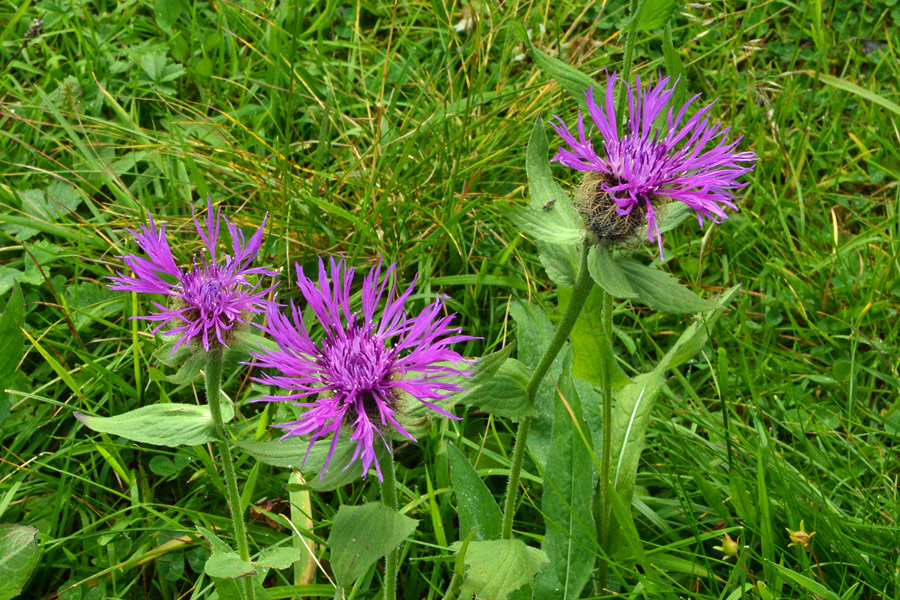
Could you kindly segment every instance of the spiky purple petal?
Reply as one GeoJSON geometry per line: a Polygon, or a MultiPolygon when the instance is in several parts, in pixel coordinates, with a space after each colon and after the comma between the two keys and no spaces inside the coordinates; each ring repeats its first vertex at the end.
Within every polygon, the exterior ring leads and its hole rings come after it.
{"type": "Polygon", "coordinates": [[[700,95],[693,96],[675,114],[671,105],[666,115],[667,130],[664,134],[653,126],[673,98],[674,86],[668,89],[669,77],[661,78],[655,86],[642,87],[638,76],[633,87],[625,82],[628,107],[628,118],[624,136],[618,133],[613,94],[618,79],[615,72],[607,78],[603,107],[595,101],[592,87],[584,92],[589,114],[602,139],[602,154],[596,152],[589,133],[585,132],[582,115],[578,114],[577,139],[559,117],[551,124],[568,147],[560,147],[553,160],[579,171],[598,171],[607,175],[607,181],[600,185],[618,205],[620,215],[626,215],[636,207],[646,211],[649,239],[658,243],[662,256],[662,242],[651,196],[664,197],[687,204],[694,210],[702,228],[705,218],[717,223],[727,218],[724,207],[736,210],[733,191],[747,185],[736,180],[753,169],[757,157],[752,151],[738,152],[734,149],[742,138],[728,142],[729,129],[710,122],[708,114],[714,102],[706,106],[682,123],[689,107],[700,95]]]}
{"type": "Polygon", "coordinates": [[[129,230],[146,258],[135,254],[120,256],[134,277],[121,272],[111,278],[110,289],[165,295],[175,299],[169,307],[153,301],[155,312],[132,318],[159,322],[152,332],[178,336],[173,352],[183,345],[197,341],[209,352],[211,342],[227,346],[227,338],[236,323],[246,323],[248,315],[262,312],[268,303],[265,299],[274,286],[262,286],[263,277],[278,275],[268,267],[250,267],[260,248],[266,219],[247,243],[242,233],[228,218],[224,219],[231,235],[232,254],[216,261],[216,256],[221,219],[221,209],[214,210],[209,196],[204,227],[194,216],[195,227],[205,247],[199,261],[195,255],[191,267],[181,269],[175,261],[166,236],[166,224],[158,228],[150,214],[148,226],[141,225],[140,232],[129,230]],[[257,276],[255,284],[248,281],[247,276],[257,276]]]}
{"type": "Polygon", "coordinates": [[[380,481],[381,469],[376,457],[376,443],[388,444],[386,439],[393,431],[410,440],[416,441],[397,419],[398,394],[405,393],[445,417],[457,418],[434,403],[463,389],[447,380],[451,376],[468,374],[468,369],[450,366],[469,363],[450,345],[473,339],[451,325],[454,316],[440,316],[444,309],[444,298],[438,298],[413,317],[406,313],[405,304],[413,290],[415,282],[399,294],[396,285],[396,265],[391,265],[383,272],[380,264],[369,271],[362,283],[360,312],[353,311],[349,300],[355,272],[342,261],[331,259],[328,268],[320,257],[317,282],[307,276],[297,265],[297,284],[308,306],[324,330],[322,339],[313,342],[300,309],[291,302],[287,315],[272,306],[267,312],[267,325],[263,328],[277,344],[278,350],[266,349],[251,353],[253,365],[276,370],[253,379],[257,382],[282,388],[288,394],[263,397],[257,401],[291,401],[305,410],[296,421],[275,425],[286,432],[282,438],[308,434],[311,446],[321,439],[331,437],[331,444],[322,471],[328,466],[339,438],[345,434],[355,446],[349,465],[359,459],[364,476],[373,465],[380,481]]]}

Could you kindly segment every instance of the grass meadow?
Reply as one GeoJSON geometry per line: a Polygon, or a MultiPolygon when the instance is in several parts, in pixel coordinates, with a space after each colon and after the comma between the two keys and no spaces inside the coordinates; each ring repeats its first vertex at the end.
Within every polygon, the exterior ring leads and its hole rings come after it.
{"type": "MultiPolygon", "coordinates": [[[[207,193],[247,231],[269,213],[262,261],[285,266],[278,293],[295,297],[293,262],[312,268],[318,256],[341,255],[357,266],[396,261],[405,279],[418,274],[417,307],[442,292],[471,340],[460,352],[481,357],[518,339],[509,306],[518,298],[558,319],[557,293],[538,260],[535,244],[505,217],[508,207],[528,203],[525,148],[537,116],[575,119],[576,104],[533,63],[513,24],[524,23],[536,47],[596,78],[621,65],[627,2],[269,1],[1,0],[0,11],[0,311],[22,299],[24,321],[0,320],[0,522],[36,527],[41,556],[21,599],[211,599],[214,587],[202,571],[210,547],[196,531],[198,524],[230,541],[223,484],[208,448],[137,445],[86,430],[72,413],[115,415],[155,402],[200,402],[203,380],[175,380],[147,323],[128,319],[147,310],[147,300],[107,289],[107,280],[135,248],[127,231],[154,213],[178,239],[192,240],[191,207],[204,208],[207,193]]],[[[666,234],[665,270],[707,298],[738,284],[740,289],[697,355],[670,372],[652,418],[631,504],[641,563],[625,555],[612,556],[610,586],[592,597],[716,599],[900,599],[900,127],[900,2],[892,0],[710,2],[682,3],[670,23],[675,50],[685,66],[688,91],[718,100],[714,111],[760,158],[733,216],[702,232],[692,218],[666,234]],[[727,533],[738,545],[737,557],[725,558],[718,549],[727,533]],[[791,543],[801,524],[811,534],[808,545],[791,543]]],[[[442,420],[396,454],[400,512],[419,520],[416,534],[402,545],[398,598],[441,599],[454,572],[453,542],[461,538],[447,442],[461,449],[499,503],[509,474],[514,422],[477,410],[458,410],[461,421],[442,420]]],[[[253,551],[292,535],[280,515],[292,515],[314,545],[319,565],[270,572],[265,583],[272,598],[335,597],[326,542],[338,506],[378,500],[377,484],[358,480],[330,492],[309,494],[285,487],[292,473],[239,454],[236,465],[253,551]]],[[[615,349],[627,374],[648,370],[691,319],[622,303],[615,313],[615,349]]],[[[271,440],[276,407],[248,403],[264,393],[245,367],[227,371],[223,389],[238,407],[232,430],[241,439],[271,440]]],[[[541,546],[543,468],[528,456],[514,528],[518,539],[541,546]]],[[[639,34],[633,71],[648,79],[664,68],[661,29],[639,34]]],[[[344,591],[344,598],[380,598],[380,562],[344,591]]],[[[570,191],[577,177],[554,163],[553,174],[570,191]]],[[[646,262],[658,256],[654,244],[635,250],[646,262]]]]}

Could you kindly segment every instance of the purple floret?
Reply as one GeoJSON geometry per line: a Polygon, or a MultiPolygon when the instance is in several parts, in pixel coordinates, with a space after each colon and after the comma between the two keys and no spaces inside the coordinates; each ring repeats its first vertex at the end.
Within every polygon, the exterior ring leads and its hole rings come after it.
{"type": "Polygon", "coordinates": [[[208,353],[212,342],[225,346],[235,325],[248,323],[251,314],[261,313],[269,303],[265,298],[274,287],[261,285],[263,278],[278,275],[269,267],[251,267],[260,249],[266,219],[248,241],[234,223],[221,216],[221,210],[214,210],[209,196],[205,227],[194,217],[196,229],[205,247],[198,262],[196,255],[190,268],[182,269],[175,261],[166,236],[166,224],[158,228],[150,214],[148,226],[141,226],[140,233],[128,229],[147,258],[135,254],[120,256],[135,277],[130,277],[121,272],[111,278],[110,289],[170,296],[169,307],[153,301],[156,312],[132,318],[159,322],[152,332],[179,336],[172,353],[184,344],[198,341],[208,353]],[[224,218],[231,237],[232,254],[217,258],[216,250],[221,222],[224,218]],[[256,276],[255,284],[248,281],[249,276],[256,276]]]}
{"type": "Polygon", "coordinates": [[[254,381],[288,390],[288,395],[263,397],[259,401],[304,401],[291,403],[306,409],[298,420],[275,426],[287,431],[282,438],[309,434],[309,450],[319,439],[331,436],[330,448],[322,469],[323,474],[333,455],[341,434],[347,433],[355,448],[348,466],[360,459],[364,476],[373,464],[380,481],[382,477],[375,450],[376,437],[389,449],[388,437],[393,431],[414,442],[413,436],[396,419],[400,395],[405,394],[445,417],[457,418],[434,403],[464,389],[448,381],[450,377],[467,374],[469,362],[449,346],[472,339],[451,325],[454,315],[442,315],[445,301],[439,297],[415,316],[410,316],[403,310],[416,282],[398,296],[396,285],[396,265],[392,265],[382,274],[381,264],[375,267],[362,279],[361,312],[351,311],[350,299],[354,270],[341,261],[330,260],[330,270],[320,257],[317,284],[297,265],[298,285],[305,300],[325,332],[318,342],[312,341],[301,311],[291,302],[288,316],[271,306],[267,312],[267,325],[263,328],[277,344],[278,350],[262,349],[251,354],[255,361],[252,365],[277,370],[277,375],[263,374],[254,381]]]}
{"type": "Polygon", "coordinates": [[[662,255],[662,244],[652,196],[682,202],[695,210],[702,228],[705,217],[717,223],[728,218],[723,207],[737,210],[732,191],[747,185],[736,180],[755,167],[751,163],[757,160],[755,153],[734,151],[742,137],[728,143],[727,138],[730,128],[710,123],[708,114],[714,103],[709,104],[685,120],[689,107],[700,95],[693,96],[675,114],[673,106],[668,108],[666,134],[653,126],[672,98],[674,87],[666,89],[670,78],[664,77],[654,86],[642,87],[639,76],[634,86],[626,85],[628,104],[628,121],[625,135],[618,135],[613,92],[618,78],[614,72],[607,80],[603,107],[594,102],[592,87],[585,91],[585,97],[590,116],[602,139],[603,156],[598,155],[584,126],[583,117],[579,112],[577,124],[578,134],[577,140],[558,116],[552,126],[570,148],[559,148],[553,160],[579,171],[596,171],[606,175],[601,187],[615,201],[619,216],[627,215],[634,209],[645,210],[650,241],[656,241],[662,255]]]}

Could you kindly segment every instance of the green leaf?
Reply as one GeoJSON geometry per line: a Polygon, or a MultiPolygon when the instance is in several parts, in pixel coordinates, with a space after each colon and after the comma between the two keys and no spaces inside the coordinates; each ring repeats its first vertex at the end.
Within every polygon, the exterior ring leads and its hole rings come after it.
{"type": "Polygon", "coordinates": [[[655,268],[646,266],[630,258],[618,256],[615,260],[623,272],[642,303],[654,309],[668,312],[681,313],[693,313],[711,310],[717,306],[714,302],[701,298],[680,283],[668,273],[655,268]]]}
{"type": "Polygon", "coordinates": [[[175,25],[182,12],[182,7],[181,0],[156,0],[154,7],[154,12],[157,25],[166,32],[171,34],[173,25],[175,25]]]}
{"type": "Polygon", "coordinates": [[[418,522],[378,502],[370,502],[357,507],[342,505],[336,514],[328,540],[328,545],[331,550],[331,566],[337,582],[341,587],[346,586],[362,575],[380,558],[386,555],[397,547],[415,531],[418,522]]]}
{"type": "MultiPolygon", "coordinates": [[[[574,356],[572,374],[578,378],[596,385],[601,385],[603,368],[611,367],[611,385],[615,390],[631,382],[630,378],[622,370],[616,361],[610,340],[606,338],[602,326],[602,292],[597,288],[593,288],[570,334],[570,340],[574,356]]],[[[562,307],[566,304],[571,291],[567,289],[558,290],[562,307]]]]}
{"type": "Polygon", "coordinates": [[[253,565],[246,561],[242,560],[236,552],[232,551],[223,552],[214,550],[210,557],[206,562],[204,568],[204,572],[211,577],[223,579],[236,579],[250,575],[255,575],[257,572],[253,565]]]}
{"type": "Polygon", "coordinates": [[[12,387],[18,365],[24,355],[24,347],[25,339],[22,329],[24,325],[24,299],[20,288],[16,286],[11,293],[4,311],[0,319],[0,337],[3,341],[4,351],[0,353],[0,400],[5,400],[7,395],[4,390],[12,387]]]}
{"type": "MultiPolygon", "coordinates": [[[[545,220],[565,229],[580,228],[581,224],[575,213],[572,203],[553,178],[548,157],[548,143],[545,127],[542,119],[538,118],[530,136],[526,153],[526,171],[529,189],[530,207],[532,213],[538,214],[545,220]]],[[[536,239],[540,259],[551,280],[560,285],[573,286],[578,263],[576,248],[571,243],[560,245],[548,243],[540,239],[536,239]]]]}
{"type": "Polygon", "coordinates": [[[555,203],[552,209],[548,210],[546,214],[538,213],[531,209],[520,207],[514,207],[508,212],[507,217],[520,231],[539,241],[557,245],[569,245],[573,246],[581,242],[583,237],[583,230],[579,224],[571,225],[564,224],[550,217],[549,213],[557,212],[555,203]]]}
{"type": "Polygon", "coordinates": [[[815,596],[828,600],[842,600],[839,595],[816,581],[802,575],[793,570],[774,562],[769,562],[782,576],[790,580],[815,596]]]}
{"type": "MultiPolygon", "coordinates": [[[[93,431],[117,435],[133,441],[171,447],[183,445],[198,445],[217,440],[208,406],[170,403],[145,406],[114,417],[95,417],[76,412],[74,416],[93,431]]],[[[223,417],[227,422],[233,418],[234,410],[230,402],[223,402],[223,417]]]]}
{"type": "MultiPolygon", "coordinates": [[[[314,474],[306,478],[306,483],[302,488],[317,491],[329,491],[361,479],[363,475],[361,462],[357,460],[351,466],[347,467],[356,447],[345,433],[339,440],[335,448],[332,458],[324,472],[322,470],[331,445],[331,439],[320,439],[309,449],[310,441],[296,437],[290,437],[282,441],[278,440],[259,442],[232,440],[233,444],[262,463],[283,468],[297,469],[308,474],[314,474]]],[[[377,445],[376,456],[379,461],[388,460],[382,445],[377,445]]]]}
{"type": "Polygon", "coordinates": [[[544,475],[542,510],[546,524],[546,533],[541,547],[546,552],[561,587],[560,599],[577,598],[590,577],[594,562],[596,530],[592,513],[593,477],[593,462],[585,441],[590,442],[587,425],[582,415],[582,407],[571,376],[564,376],[560,383],[560,395],[557,399],[551,444],[544,475]]]}
{"type": "Polygon", "coordinates": [[[665,364],[665,368],[672,369],[682,364],[700,352],[706,344],[708,337],[708,332],[718,319],[722,312],[729,305],[740,286],[734,286],[720,295],[717,299],[717,309],[696,320],[684,331],[676,342],[667,352],[661,362],[665,364]]]}
{"type": "MultiPolygon", "coordinates": [[[[672,203],[667,206],[658,225],[659,232],[664,233],[673,229],[679,225],[690,216],[695,216],[696,212],[688,205],[681,203],[672,203]]],[[[645,226],[642,237],[646,238],[647,231],[645,226]]]]}
{"type": "Polygon", "coordinates": [[[595,246],[590,249],[588,257],[588,270],[595,283],[608,293],[615,298],[636,298],[637,294],[629,283],[625,274],[619,266],[612,258],[607,247],[595,246]]]}
{"type": "Polygon", "coordinates": [[[0,529],[0,600],[10,600],[20,594],[31,573],[37,564],[39,552],[37,540],[38,530],[33,527],[10,524],[1,524],[0,529]]]}
{"type": "Polygon", "coordinates": [[[626,386],[614,394],[616,402],[613,416],[612,459],[611,478],[613,485],[626,505],[630,503],[646,432],[650,419],[651,410],[664,382],[664,369],[658,366],[653,371],[637,376],[632,384],[626,386]]]}
{"type": "Polygon", "coordinates": [[[547,75],[554,79],[559,85],[573,96],[579,104],[581,112],[588,112],[584,94],[591,86],[596,90],[604,89],[587,75],[566,63],[548,55],[542,52],[532,44],[522,23],[516,21],[513,25],[516,33],[522,42],[526,44],[529,48],[531,56],[536,65],[547,75]]]}
{"type": "Polygon", "coordinates": [[[523,541],[518,539],[505,540],[474,541],[469,544],[465,556],[465,578],[459,594],[459,598],[469,598],[473,596],[480,600],[505,600],[514,592],[523,586],[531,584],[542,564],[548,562],[546,554],[542,551],[525,545],[523,541]]]}
{"type": "Polygon", "coordinates": [[[168,456],[157,455],[150,459],[149,466],[150,470],[155,474],[162,477],[168,477],[176,474],[178,471],[174,463],[168,456]]]}
{"type": "Polygon", "coordinates": [[[299,548],[287,547],[283,546],[281,547],[272,547],[264,549],[254,564],[264,567],[278,569],[283,569],[287,568],[294,563],[300,560],[303,556],[299,548]]]}
{"type": "MultiPolygon", "coordinates": [[[[822,73],[818,73],[818,79],[826,84],[841,90],[846,91],[885,108],[897,115],[900,116],[900,105],[887,99],[880,95],[874,92],[850,82],[822,73]]],[[[810,75],[814,74],[811,70],[806,72],[810,75]]]]}
{"type": "MultiPolygon", "coordinates": [[[[539,307],[516,301],[510,305],[510,314],[516,322],[517,328],[518,359],[530,369],[536,368],[555,333],[555,329],[544,311],[539,307]]],[[[560,379],[564,358],[569,351],[568,345],[564,345],[558,354],[537,391],[534,405],[537,415],[533,420],[527,442],[528,450],[541,465],[545,463],[550,442],[554,408],[557,392],[553,382],[560,379]]]]}
{"type": "Polygon", "coordinates": [[[534,408],[529,405],[525,389],[531,373],[522,363],[515,359],[507,359],[489,380],[456,397],[455,401],[462,404],[473,405],[488,413],[518,421],[527,416],[532,416],[537,414],[534,408]]]}
{"type": "Polygon", "coordinates": [[[677,0],[641,0],[638,10],[626,27],[636,32],[645,31],[655,29],[662,27],[668,23],[672,15],[678,6],[677,0]]]}
{"type": "Polygon", "coordinates": [[[447,451],[449,460],[451,485],[456,494],[459,517],[459,534],[461,538],[467,535],[475,527],[474,540],[482,540],[499,539],[501,535],[502,514],[491,493],[462,452],[453,443],[447,443],[447,451]]]}
{"type": "MultiPolygon", "coordinates": [[[[671,79],[674,84],[677,81],[676,89],[672,97],[671,106],[683,106],[685,91],[687,89],[688,83],[686,70],[680,57],[672,42],[671,26],[667,23],[663,36],[662,44],[664,61],[666,73],[671,79]]],[[[687,205],[679,203],[679,205],[689,209],[693,212],[687,205]]]]}

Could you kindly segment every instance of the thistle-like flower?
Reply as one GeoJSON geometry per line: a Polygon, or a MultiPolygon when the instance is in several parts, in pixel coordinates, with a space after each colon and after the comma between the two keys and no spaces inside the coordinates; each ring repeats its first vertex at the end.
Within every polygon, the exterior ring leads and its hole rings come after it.
{"type": "Polygon", "coordinates": [[[233,222],[224,219],[231,237],[232,254],[218,258],[216,249],[222,217],[221,210],[214,210],[209,196],[205,229],[195,217],[193,222],[204,246],[199,259],[195,255],[190,268],[182,268],[175,261],[166,234],[166,223],[158,228],[150,214],[148,226],[142,225],[140,233],[128,229],[147,258],[135,254],[120,256],[134,275],[130,277],[121,272],[111,278],[110,289],[169,296],[168,306],[153,302],[156,312],[132,318],[158,322],[153,332],[179,336],[172,352],[184,344],[198,341],[207,352],[216,345],[227,346],[236,326],[247,323],[251,314],[262,312],[269,302],[264,298],[274,286],[261,286],[264,277],[278,275],[268,267],[252,267],[261,245],[266,219],[248,241],[233,222]]]}
{"type": "Polygon", "coordinates": [[[602,139],[602,155],[597,153],[585,128],[582,113],[578,115],[576,139],[559,116],[553,126],[568,147],[559,149],[553,160],[579,171],[587,172],[577,194],[577,208],[587,227],[599,240],[617,243],[630,241],[646,223],[649,241],[657,241],[662,256],[662,242],[659,229],[658,210],[672,200],[682,202],[694,210],[702,227],[706,218],[718,223],[727,218],[724,207],[736,210],[733,191],[747,184],[736,181],[740,176],[752,170],[756,155],[752,151],[737,152],[736,148],[742,137],[730,142],[726,139],[730,128],[711,123],[708,114],[714,103],[709,104],[685,120],[690,105],[700,96],[696,94],[675,112],[675,107],[668,107],[665,132],[654,126],[672,98],[675,86],[667,89],[669,77],[662,78],[655,86],[642,87],[639,76],[633,86],[626,84],[628,103],[628,120],[623,136],[618,133],[614,96],[617,77],[614,72],[607,80],[603,107],[595,103],[592,87],[585,91],[585,98],[590,116],[602,139]]]}
{"type": "Polygon", "coordinates": [[[389,448],[389,436],[394,432],[414,442],[413,437],[401,423],[403,407],[411,399],[448,418],[457,418],[434,403],[463,388],[447,380],[452,376],[468,374],[468,361],[449,347],[453,344],[473,339],[451,325],[454,315],[441,316],[445,301],[439,297],[415,316],[408,316],[404,309],[416,281],[398,296],[396,284],[396,265],[392,265],[382,274],[381,264],[373,269],[363,278],[361,293],[361,311],[350,310],[350,291],[355,272],[342,261],[330,260],[330,268],[319,258],[318,284],[305,275],[297,264],[298,287],[325,332],[319,342],[313,341],[300,309],[291,302],[289,316],[270,306],[265,329],[279,347],[252,352],[253,365],[278,370],[276,375],[265,374],[254,380],[288,390],[288,395],[262,397],[259,401],[289,401],[305,410],[296,421],[275,425],[287,431],[281,439],[298,435],[310,435],[309,449],[321,438],[331,436],[331,444],[322,471],[328,466],[341,436],[349,434],[349,441],[356,446],[346,469],[359,458],[365,475],[373,464],[380,481],[383,477],[375,452],[376,437],[389,448]],[[383,308],[376,317],[383,299],[383,308]]]}

